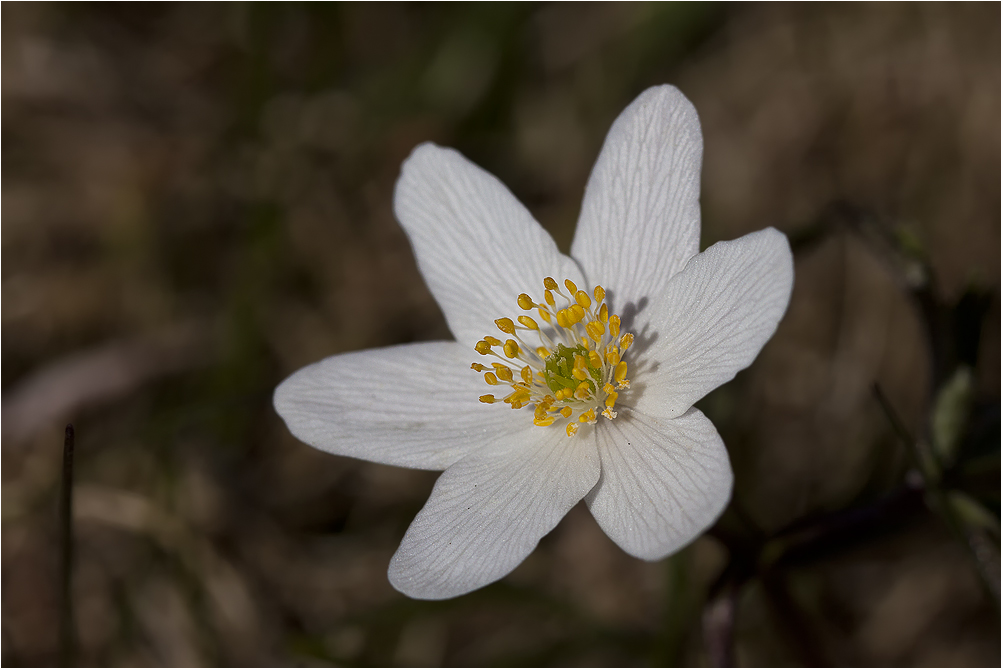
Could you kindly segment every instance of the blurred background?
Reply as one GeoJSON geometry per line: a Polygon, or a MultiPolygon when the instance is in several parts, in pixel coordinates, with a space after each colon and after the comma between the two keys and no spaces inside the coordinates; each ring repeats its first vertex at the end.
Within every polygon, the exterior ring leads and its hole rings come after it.
{"type": "Polygon", "coordinates": [[[69,661],[89,665],[1000,665],[1000,5],[398,4],[5,4],[2,9],[2,664],[47,665],[60,662],[60,614],[71,610],[76,630],[69,661]],[[294,440],[270,406],[274,385],[304,364],[341,351],[451,337],[390,208],[401,160],[422,140],[453,146],[502,179],[567,251],[589,172],[612,119],[644,88],[666,82],[679,86],[699,110],[705,139],[703,246],[772,225],[789,234],[796,253],[796,283],[787,317],[753,366],[699,403],[724,435],[736,473],[736,495],[720,523],[682,552],[657,564],[631,559],[610,542],[580,504],[507,579],[467,596],[437,604],[408,600],[388,586],[387,562],[437,476],[325,455],[294,440]],[[58,506],[64,425],[77,427],[72,609],[61,600],[58,506]]]}

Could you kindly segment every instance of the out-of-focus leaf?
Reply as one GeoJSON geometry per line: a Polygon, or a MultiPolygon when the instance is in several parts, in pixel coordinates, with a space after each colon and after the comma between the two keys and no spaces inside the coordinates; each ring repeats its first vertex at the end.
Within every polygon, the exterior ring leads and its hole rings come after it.
{"type": "Polygon", "coordinates": [[[973,374],[967,366],[961,366],[940,389],[935,400],[931,429],[934,452],[942,465],[949,466],[954,462],[970,412],[973,390],[973,374]]]}
{"type": "Polygon", "coordinates": [[[960,491],[952,490],[947,495],[948,503],[961,522],[968,528],[976,528],[988,530],[999,542],[1000,534],[1000,520],[975,499],[960,491]]]}

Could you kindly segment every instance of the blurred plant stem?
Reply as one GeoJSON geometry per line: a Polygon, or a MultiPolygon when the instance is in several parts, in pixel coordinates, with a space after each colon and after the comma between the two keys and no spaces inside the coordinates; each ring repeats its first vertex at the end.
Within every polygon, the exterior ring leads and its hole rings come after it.
{"type": "Polygon", "coordinates": [[[60,529],[60,559],[59,572],[60,612],[59,635],[59,659],[61,667],[69,667],[75,665],[75,630],[73,613],[72,590],[73,540],[73,465],[75,441],[75,432],[72,424],[68,424],[65,429],[59,517],[60,529]]]}
{"type": "MultiPolygon", "coordinates": [[[[998,558],[994,563],[993,553],[989,549],[984,532],[980,532],[977,523],[993,516],[984,510],[979,503],[961,492],[946,490],[943,486],[944,477],[932,451],[923,448],[922,443],[910,437],[894,409],[877,384],[874,384],[874,393],[898,436],[905,443],[913,457],[922,480],[925,501],[928,507],[945,521],[954,535],[967,550],[975,566],[981,582],[986,591],[996,602],[998,611],[1000,600],[1000,591],[998,558]],[[976,523],[966,523],[965,516],[976,518],[976,523]]],[[[996,521],[997,535],[999,525],[996,521]]]]}
{"type": "Polygon", "coordinates": [[[903,525],[929,511],[942,519],[970,556],[982,584],[1000,611],[999,555],[1000,520],[973,496],[959,489],[966,469],[962,447],[978,421],[992,420],[991,412],[975,415],[973,370],[978,349],[979,329],[990,303],[984,290],[972,286],[955,305],[945,303],[938,294],[932,265],[921,244],[902,230],[894,232],[869,213],[847,202],[833,203],[818,221],[789,236],[795,254],[841,230],[857,236],[890,266],[903,290],[913,298],[926,332],[933,374],[929,392],[930,408],[919,435],[913,434],[875,380],[871,389],[897,439],[906,447],[913,464],[898,489],[868,504],[800,519],[773,534],[766,534],[733,502],[732,514],[750,532],[738,535],[719,524],[709,532],[723,542],[729,552],[729,561],[708,595],[702,615],[703,633],[709,664],[722,667],[734,666],[737,609],[744,587],[756,580],[764,589],[772,611],[805,666],[827,665],[809,618],[789,591],[787,569],[825,559],[903,525]]]}

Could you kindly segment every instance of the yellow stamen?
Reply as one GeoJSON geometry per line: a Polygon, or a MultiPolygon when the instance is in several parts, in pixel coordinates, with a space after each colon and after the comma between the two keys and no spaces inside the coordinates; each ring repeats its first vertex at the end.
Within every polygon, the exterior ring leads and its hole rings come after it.
{"type": "Polygon", "coordinates": [[[505,333],[510,335],[515,333],[515,328],[514,324],[512,320],[508,318],[500,318],[495,320],[495,323],[499,330],[505,333]]]}
{"type": "Polygon", "coordinates": [[[508,358],[515,358],[520,352],[518,345],[514,340],[510,339],[504,343],[503,351],[508,358]]]}
{"type": "Polygon", "coordinates": [[[537,322],[530,317],[525,315],[520,315],[518,318],[519,323],[525,327],[534,330],[540,330],[537,322]]]}
{"type": "Polygon", "coordinates": [[[619,316],[615,314],[609,317],[609,327],[610,335],[615,339],[619,334],[621,322],[619,316]]]}
{"type": "MultiPolygon", "coordinates": [[[[492,386],[507,384],[512,391],[502,400],[513,409],[533,407],[534,425],[549,426],[560,420],[569,436],[576,434],[582,424],[595,424],[600,411],[606,419],[616,418],[613,409],[621,391],[629,387],[626,364],[621,358],[634,339],[631,333],[622,333],[620,317],[610,312],[605,300],[608,292],[597,284],[591,291],[579,290],[572,280],[564,279],[562,288],[551,276],[544,279],[544,301],[536,304],[528,293],[520,293],[516,301],[522,310],[539,312],[539,318],[524,314],[513,318],[501,317],[495,320],[497,329],[513,337],[503,340],[488,335],[475,344],[475,350],[482,355],[493,354],[495,362],[488,365],[473,362],[470,368],[484,375],[485,383],[492,386]],[[535,346],[520,337],[535,331],[540,343],[535,346]],[[566,301],[560,310],[555,304],[558,297],[566,301]],[[547,323],[545,331],[538,318],[547,323]]],[[[491,404],[499,401],[493,394],[479,397],[480,402],[491,404]]]]}
{"type": "Polygon", "coordinates": [[[586,330],[591,338],[597,343],[600,343],[605,333],[605,328],[601,321],[591,321],[586,326],[586,330]]]}

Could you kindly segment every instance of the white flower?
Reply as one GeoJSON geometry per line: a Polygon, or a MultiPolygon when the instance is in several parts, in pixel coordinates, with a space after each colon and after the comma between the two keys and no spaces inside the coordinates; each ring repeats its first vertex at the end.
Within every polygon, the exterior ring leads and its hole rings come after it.
{"type": "Polygon", "coordinates": [[[439,599],[462,595],[503,577],[516,567],[575,504],[583,498],[602,529],[629,555],[655,561],[682,548],[715,521],[729,500],[733,478],[725,448],[715,428],[692,404],[750,364],[772,335],[788,304],[794,274],[787,238],[771,228],[699,252],[699,192],[702,140],[696,110],[676,88],[664,86],[646,90],[615,120],[589,180],[570,257],[560,254],[553,240],[498,180],[453,151],[430,144],[419,145],[405,162],[394,195],[395,214],[412,242],[420,271],[442,309],[456,341],[411,344],[333,356],[296,372],[276,389],[274,404],[296,438],[331,453],[411,468],[445,470],[391,561],[388,578],[397,589],[414,598],[439,599]],[[504,398],[484,393],[502,389],[504,398]]]}

